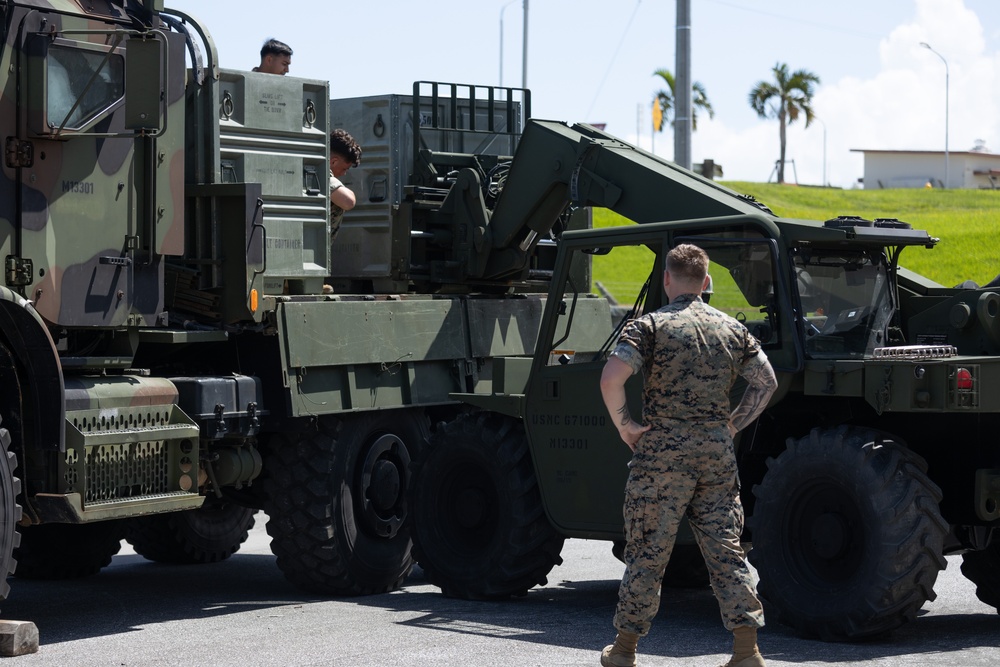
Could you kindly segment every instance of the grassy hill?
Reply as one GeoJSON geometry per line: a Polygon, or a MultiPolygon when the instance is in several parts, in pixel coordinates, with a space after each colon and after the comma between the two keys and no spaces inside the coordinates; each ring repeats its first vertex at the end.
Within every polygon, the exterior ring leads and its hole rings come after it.
{"type": "MultiPolygon", "coordinates": [[[[1000,191],[977,190],[905,189],[881,190],[847,190],[740,182],[722,182],[725,186],[737,192],[752,195],[782,217],[823,220],[842,215],[854,215],[866,218],[898,218],[941,239],[934,249],[908,248],[901,256],[901,264],[944,285],[954,285],[968,279],[984,285],[1000,273],[1000,191]]],[[[612,264],[610,256],[594,258],[594,280],[602,282],[619,300],[628,301],[647,276],[650,264],[638,257],[612,264]]],[[[607,209],[594,209],[594,224],[598,227],[633,224],[607,209]]]]}

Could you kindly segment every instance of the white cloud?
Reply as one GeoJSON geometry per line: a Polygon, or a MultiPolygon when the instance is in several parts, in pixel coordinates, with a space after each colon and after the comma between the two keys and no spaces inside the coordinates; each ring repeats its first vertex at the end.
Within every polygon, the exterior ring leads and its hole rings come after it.
{"type": "MultiPolygon", "coordinates": [[[[696,162],[709,157],[724,168],[724,179],[731,180],[766,181],[774,168],[779,152],[777,123],[763,122],[756,124],[745,130],[733,130],[717,118],[713,120],[699,121],[699,127],[692,140],[692,151],[696,162]]],[[[794,159],[790,153],[786,159],[794,159]]],[[[797,159],[796,170],[800,166],[797,159]]],[[[789,175],[785,180],[791,180],[789,175]]]]}
{"type": "MultiPolygon", "coordinates": [[[[947,60],[949,72],[949,150],[968,151],[976,140],[984,140],[991,151],[1000,153],[1000,53],[987,53],[982,22],[961,0],[915,0],[915,14],[881,41],[879,49],[880,69],[874,77],[864,80],[849,76],[820,85],[814,97],[814,109],[821,120],[806,129],[801,121],[788,126],[787,159],[796,161],[786,167],[786,180],[819,185],[823,177],[823,135],[826,128],[826,181],[837,186],[854,188],[863,171],[863,157],[850,149],[944,150],[945,136],[945,70],[940,58],[919,44],[926,41],[947,60]]],[[[777,120],[761,120],[747,129],[733,130],[720,120],[705,120],[693,137],[693,155],[696,162],[708,157],[723,165],[726,179],[761,181],[768,177],[779,154],[777,120]]],[[[663,134],[661,154],[672,155],[669,134],[663,134]]]]}

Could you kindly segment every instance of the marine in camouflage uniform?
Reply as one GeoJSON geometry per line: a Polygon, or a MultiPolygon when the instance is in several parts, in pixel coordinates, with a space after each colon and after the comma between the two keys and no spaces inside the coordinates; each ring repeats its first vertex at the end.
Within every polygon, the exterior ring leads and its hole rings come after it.
{"type": "MultiPolygon", "coordinates": [[[[345,211],[353,209],[357,202],[355,193],[340,180],[348,171],[352,167],[356,167],[360,164],[362,149],[349,133],[342,129],[335,129],[330,136],[330,172],[329,176],[330,208],[330,235],[329,239],[331,246],[340,229],[345,211]]],[[[323,293],[333,293],[333,287],[329,284],[323,284],[323,293]]]]}
{"type": "Polygon", "coordinates": [[[764,625],[763,613],[740,543],[744,516],[740,500],[738,474],[732,435],[758,417],[776,387],[773,371],[756,340],[740,322],[705,304],[698,295],[706,286],[708,259],[703,250],[686,243],[668,253],[664,287],[671,304],[627,324],[602,376],[602,393],[624,441],[634,450],[624,501],[626,570],[621,584],[614,624],[619,632],[616,644],[604,649],[603,666],[635,665],[635,647],[638,637],[646,635],[658,610],[660,587],[682,517],[686,516],[704,557],[726,628],[735,633],[734,658],[727,664],[748,667],[764,665],[756,646],[756,629],[764,625]],[[630,418],[623,386],[630,375],[641,372],[644,377],[644,404],[641,425],[630,418]],[[748,390],[737,409],[730,414],[729,393],[739,375],[748,380],[748,390]]]}
{"type": "Polygon", "coordinates": [[[362,149],[348,132],[342,129],[336,129],[331,133],[330,140],[330,238],[331,244],[340,228],[345,211],[351,210],[356,204],[356,194],[340,180],[351,167],[357,167],[361,162],[362,149]]]}

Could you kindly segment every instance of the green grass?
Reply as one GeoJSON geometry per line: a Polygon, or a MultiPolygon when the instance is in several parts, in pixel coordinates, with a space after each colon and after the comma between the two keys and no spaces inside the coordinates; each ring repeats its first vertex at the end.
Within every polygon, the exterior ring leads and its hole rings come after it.
{"type": "MultiPolygon", "coordinates": [[[[823,220],[842,215],[854,215],[870,219],[878,217],[901,219],[941,240],[934,249],[907,248],[901,256],[901,265],[944,285],[951,286],[968,279],[984,285],[1000,273],[1000,191],[976,190],[908,189],[878,190],[844,190],[742,182],[723,182],[725,186],[738,192],[752,195],[782,217],[823,220]]],[[[594,257],[594,280],[600,282],[620,301],[627,302],[647,277],[651,264],[651,253],[637,248],[631,255],[594,257]]],[[[606,209],[594,209],[594,226],[602,227],[633,223],[606,209]]]]}

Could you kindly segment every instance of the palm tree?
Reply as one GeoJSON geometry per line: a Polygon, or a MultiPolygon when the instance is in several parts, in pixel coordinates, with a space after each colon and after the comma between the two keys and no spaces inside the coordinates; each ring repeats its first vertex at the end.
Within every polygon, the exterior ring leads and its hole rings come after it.
{"type": "Polygon", "coordinates": [[[796,120],[804,113],[805,119],[805,127],[809,126],[815,116],[811,104],[815,86],[821,82],[816,74],[801,69],[789,74],[787,63],[777,63],[772,70],[775,77],[775,82],[759,81],[749,93],[749,104],[761,118],[774,117],[778,118],[780,127],[780,157],[778,165],[778,183],[784,183],[784,170],[786,151],[786,126],[796,120]]]}
{"type": "MultiPolygon", "coordinates": [[[[654,76],[660,76],[669,88],[655,92],[654,103],[658,103],[661,114],[658,123],[654,122],[654,131],[659,133],[668,122],[669,113],[674,107],[675,77],[668,69],[659,69],[654,72],[654,76]]],[[[703,86],[698,81],[692,84],[692,130],[697,130],[697,109],[700,108],[709,114],[709,118],[714,118],[714,111],[703,86]]]]}

